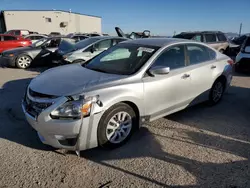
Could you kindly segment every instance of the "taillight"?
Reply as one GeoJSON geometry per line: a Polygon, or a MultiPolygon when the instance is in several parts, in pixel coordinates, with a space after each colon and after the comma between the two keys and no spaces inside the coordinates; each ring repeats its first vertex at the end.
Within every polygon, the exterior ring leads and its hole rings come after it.
{"type": "Polygon", "coordinates": [[[227,63],[231,65],[232,67],[234,63],[235,62],[231,59],[227,60],[227,63]]]}

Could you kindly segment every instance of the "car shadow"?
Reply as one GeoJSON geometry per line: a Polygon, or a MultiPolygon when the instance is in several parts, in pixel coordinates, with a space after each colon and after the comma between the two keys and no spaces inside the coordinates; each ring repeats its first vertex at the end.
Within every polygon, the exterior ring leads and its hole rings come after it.
{"type": "MultiPolygon", "coordinates": [[[[139,132],[135,134],[130,142],[120,148],[114,150],[108,151],[98,148],[81,152],[81,157],[92,161],[96,163],[116,171],[118,171],[156,185],[164,187],[239,187],[245,187],[249,186],[248,176],[250,172],[248,168],[250,164],[249,160],[231,161],[225,162],[223,163],[209,162],[209,160],[200,161],[193,159],[187,155],[178,155],[163,148],[159,140],[160,139],[171,144],[176,138],[165,136],[161,132],[161,135],[157,134],[145,127],[143,127],[139,132]],[[177,186],[167,184],[166,179],[171,178],[171,173],[166,169],[162,172],[160,167],[158,171],[165,173],[160,175],[166,177],[160,180],[152,178],[150,175],[145,175],[144,171],[137,171],[135,166],[141,166],[136,163],[142,158],[146,160],[148,158],[152,158],[152,164],[147,163],[148,167],[153,168],[156,174],[156,166],[162,167],[170,165],[175,166],[175,168],[182,168],[186,170],[185,176],[189,173],[196,178],[196,184],[194,185],[177,186]],[[133,168],[120,165],[119,163],[113,161],[123,161],[125,160],[133,159],[131,161],[133,168]],[[154,160],[157,160],[157,164],[155,164],[154,160]]],[[[218,152],[232,152],[241,156],[247,157],[250,150],[250,144],[239,142],[232,140],[219,138],[221,142],[219,146],[216,141],[217,137],[211,137],[207,134],[196,132],[185,132],[189,137],[190,141],[189,145],[194,145],[198,144],[203,147],[215,150],[218,152]],[[205,139],[216,140],[213,142],[200,142],[200,138],[204,137],[204,134],[207,138],[205,139]],[[237,147],[241,147],[241,152],[237,151],[237,147]],[[231,145],[238,146],[232,150],[231,145]]],[[[188,142],[185,140],[181,139],[181,142],[188,142]]],[[[198,152],[194,150],[193,152],[198,152]]]]}
{"type": "Polygon", "coordinates": [[[36,149],[45,150],[53,150],[53,148],[49,146],[43,145],[40,141],[37,135],[35,130],[26,122],[21,106],[21,102],[23,98],[26,88],[30,82],[32,78],[26,78],[28,79],[23,79],[10,81],[4,84],[0,90],[0,120],[1,118],[0,125],[0,138],[8,140],[29,147],[36,149]]]}
{"type": "Polygon", "coordinates": [[[250,105],[249,97],[250,95],[250,89],[246,88],[231,86],[228,92],[224,94],[224,96],[220,103],[214,106],[209,107],[204,103],[193,106],[177,113],[172,114],[166,117],[165,118],[176,122],[198,128],[199,129],[210,131],[219,134],[227,136],[238,139],[250,140],[250,105]]]}

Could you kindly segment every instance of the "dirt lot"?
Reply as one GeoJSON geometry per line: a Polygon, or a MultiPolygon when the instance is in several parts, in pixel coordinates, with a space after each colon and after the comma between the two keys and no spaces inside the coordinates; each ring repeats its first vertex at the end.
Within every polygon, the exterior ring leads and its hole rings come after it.
{"type": "Polygon", "coordinates": [[[32,77],[36,76],[42,70],[24,70],[0,68],[0,187],[228,187],[232,188],[241,187],[250,187],[250,163],[249,159],[250,153],[250,75],[238,75],[234,76],[231,88],[219,105],[210,108],[203,104],[188,109],[153,122],[142,127],[141,131],[135,134],[130,142],[121,148],[111,151],[105,151],[99,148],[81,152],[81,158],[77,157],[74,153],[63,150],[55,150],[40,143],[35,131],[31,128],[25,120],[20,106],[25,87],[32,77]]]}

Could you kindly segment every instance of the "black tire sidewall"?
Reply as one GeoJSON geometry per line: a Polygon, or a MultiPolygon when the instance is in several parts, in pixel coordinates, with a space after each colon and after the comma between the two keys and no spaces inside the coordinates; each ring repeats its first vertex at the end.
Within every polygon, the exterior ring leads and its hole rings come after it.
{"type": "Polygon", "coordinates": [[[31,66],[31,62],[30,65],[28,67],[24,68],[20,66],[19,67],[18,60],[22,57],[28,57],[32,62],[32,58],[30,56],[23,54],[22,54],[18,56],[15,61],[16,67],[20,68],[21,69],[25,69],[30,67],[31,66]]]}
{"type": "Polygon", "coordinates": [[[72,64],[83,63],[86,61],[79,59],[75,60],[72,62],[72,64]]]}
{"type": "Polygon", "coordinates": [[[210,105],[214,105],[220,102],[223,97],[225,89],[225,84],[223,80],[222,79],[218,79],[217,82],[216,80],[212,87],[209,94],[209,103],[210,105]],[[219,100],[215,102],[213,99],[213,91],[215,87],[218,82],[222,82],[221,83],[223,87],[223,91],[221,96],[219,100]]]}
{"type": "Polygon", "coordinates": [[[133,109],[128,105],[124,103],[120,103],[111,107],[105,112],[104,113],[99,122],[98,127],[97,134],[98,138],[98,142],[99,146],[106,148],[110,148],[110,149],[118,147],[122,145],[128,141],[132,135],[135,130],[136,126],[137,122],[138,124],[138,119],[133,109]],[[126,112],[131,116],[132,120],[132,127],[130,132],[126,139],[125,139],[121,142],[117,144],[112,143],[107,139],[106,134],[106,130],[109,120],[117,113],[122,111],[124,111],[126,112]]]}

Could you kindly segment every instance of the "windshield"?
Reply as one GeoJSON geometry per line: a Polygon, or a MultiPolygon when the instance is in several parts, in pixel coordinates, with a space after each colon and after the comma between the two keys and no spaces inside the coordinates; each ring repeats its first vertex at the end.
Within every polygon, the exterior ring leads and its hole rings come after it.
{"type": "Polygon", "coordinates": [[[39,47],[43,44],[49,40],[50,39],[44,38],[41,39],[32,44],[32,47],[39,47]]]}
{"type": "Polygon", "coordinates": [[[100,38],[96,38],[92,37],[94,38],[88,38],[75,44],[75,49],[81,49],[86,47],[99,40],[100,40],[100,38]]]}
{"type": "Polygon", "coordinates": [[[110,48],[94,58],[85,64],[82,65],[85,67],[96,71],[103,72],[113,74],[129,75],[134,73],[138,71],[148,60],[159,48],[160,47],[150,46],[142,46],[138,44],[121,43],[110,48]]]}

